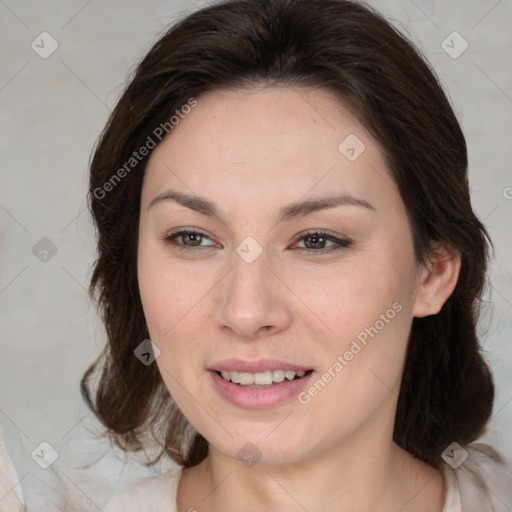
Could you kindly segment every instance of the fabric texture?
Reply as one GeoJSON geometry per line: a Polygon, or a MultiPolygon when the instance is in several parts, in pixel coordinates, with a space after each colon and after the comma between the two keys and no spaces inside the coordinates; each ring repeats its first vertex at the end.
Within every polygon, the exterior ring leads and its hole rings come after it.
{"type": "MultiPolygon", "coordinates": [[[[443,475],[445,479],[445,498],[442,512],[503,512],[512,510],[512,470],[494,459],[489,455],[486,445],[476,445],[466,447],[468,457],[459,467],[452,467],[445,463],[443,467],[443,475]]],[[[109,503],[104,512],[178,512],[176,501],[178,485],[182,472],[182,468],[154,477],[144,478],[121,490],[109,503]]]]}
{"type": "Polygon", "coordinates": [[[5,446],[1,429],[0,430],[0,512],[23,512],[25,509],[25,504],[23,498],[18,476],[10,458],[9,457],[5,446]]]}

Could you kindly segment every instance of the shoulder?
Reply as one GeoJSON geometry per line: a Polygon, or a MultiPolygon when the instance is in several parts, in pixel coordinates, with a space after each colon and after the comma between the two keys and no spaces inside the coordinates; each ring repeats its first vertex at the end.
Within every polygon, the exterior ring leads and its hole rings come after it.
{"type": "Polygon", "coordinates": [[[128,512],[132,511],[141,512],[176,512],[176,498],[178,485],[182,472],[182,468],[177,469],[154,477],[143,478],[125,487],[118,492],[107,505],[104,512],[128,512]]]}
{"type": "Polygon", "coordinates": [[[20,481],[10,457],[5,447],[1,427],[0,428],[0,496],[1,506],[6,507],[1,510],[7,510],[18,511],[25,510],[25,503],[21,492],[20,481]]]}
{"type": "Polygon", "coordinates": [[[492,512],[512,509],[512,470],[489,445],[481,443],[473,443],[465,448],[467,458],[458,466],[454,467],[447,464],[444,469],[447,483],[447,499],[446,507],[442,512],[478,512],[492,512]]]}

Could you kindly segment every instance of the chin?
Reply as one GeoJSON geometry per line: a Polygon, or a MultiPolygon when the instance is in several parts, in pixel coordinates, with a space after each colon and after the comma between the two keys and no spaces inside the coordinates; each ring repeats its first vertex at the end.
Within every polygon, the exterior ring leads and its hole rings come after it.
{"type": "Polygon", "coordinates": [[[271,432],[275,425],[271,428],[267,425],[264,429],[260,424],[249,428],[236,427],[235,432],[245,432],[244,435],[236,434],[232,438],[226,435],[213,435],[208,440],[210,444],[214,446],[216,450],[227,456],[237,460],[250,467],[257,464],[274,465],[287,465],[299,462],[305,459],[309,450],[305,443],[308,435],[299,436],[297,432],[290,432],[285,430],[278,436],[276,432],[271,432]]]}

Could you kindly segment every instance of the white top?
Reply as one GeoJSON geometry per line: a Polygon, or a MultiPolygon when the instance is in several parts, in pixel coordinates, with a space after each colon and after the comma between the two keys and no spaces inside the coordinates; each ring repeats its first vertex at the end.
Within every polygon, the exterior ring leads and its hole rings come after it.
{"type": "Polygon", "coordinates": [[[0,431],[0,512],[21,512],[25,510],[25,504],[23,499],[18,476],[5,448],[1,428],[0,431]]]}
{"type": "MultiPolygon", "coordinates": [[[[443,473],[445,480],[446,495],[442,512],[504,512],[512,509],[512,470],[496,462],[476,447],[465,447],[469,455],[466,461],[455,470],[447,464],[443,464],[443,473]]],[[[154,477],[144,478],[131,485],[126,487],[116,494],[107,506],[104,512],[178,512],[176,500],[179,481],[183,470],[179,469],[154,477]]]]}

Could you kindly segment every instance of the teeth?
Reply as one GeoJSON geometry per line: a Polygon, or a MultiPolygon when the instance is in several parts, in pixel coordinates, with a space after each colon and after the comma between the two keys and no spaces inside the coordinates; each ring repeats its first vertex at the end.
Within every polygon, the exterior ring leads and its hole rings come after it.
{"type": "Polygon", "coordinates": [[[279,383],[284,381],[285,377],[285,371],[283,370],[274,370],[272,373],[272,378],[273,382],[279,383]]]}
{"type": "Polygon", "coordinates": [[[304,376],[306,372],[302,371],[297,372],[278,369],[277,370],[253,373],[245,372],[225,371],[221,371],[222,378],[225,380],[248,387],[264,387],[272,385],[272,383],[281,383],[286,379],[289,381],[293,380],[296,376],[300,378],[304,376]]]}
{"type": "Polygon", "coordinates": [[[268,385],[272,384],[272,372],[268,371],[267,372],[263,372],[255,373],[254,376],[254,384],[259,385],[268,385]]]}
{"type": "Polygon", "coordinates": [[[246,372],[241,372],[237,375],[239,375],[239,381],[241,385],[244,385],[249,386],[254,384],[254,374],[246,372]]]}

